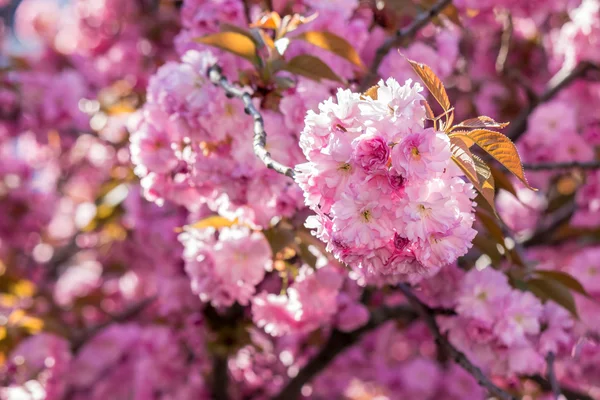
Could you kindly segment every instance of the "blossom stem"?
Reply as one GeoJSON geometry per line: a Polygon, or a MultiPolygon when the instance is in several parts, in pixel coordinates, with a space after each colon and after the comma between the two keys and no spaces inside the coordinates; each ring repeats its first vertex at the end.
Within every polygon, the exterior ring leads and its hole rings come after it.
{"type": "Polygon", "coordinates": [[[587,162],[577,161],[567,162],[559,163],[561,162],[553,163],[551,162],[547,163],[525,164],[523,165],[524,169],[534,171],[549,170],[572,169],[600,169],[600,160],[596,160],[587,162]]]}
{"type": "Polygon", "coordinates": [[[266,149],[267,134],[264,128],[264,124],[262,116],[252,102],[251,94],[232,84],[223,76],[222,71],[219,65],[214,65],[208,69],[208,76],[212,83],[222,88],[228,97],[235,97],[242,100],[245,107],[245,111],[254,119],[254,133],[253,146],[254,152],[261,161],[269,168],[279,173],[294,178],[294,171],[292,167],[284,165],[274,160],[266,149]]]}
{"type": "Polygon", "coordinates": [[[441,332],[433,314],[428,306],[421,302],[418,298],[412,291],[408,285],[402,283],[397,286],[410,303],[425,322],[433,336],[438,346],[444,353],[448,355],[460,366],[475,378],[480,385],[488,390],[493,395],[502,400],[516,400],[516,398],[507,392],[497,386],[482,372],[480,368],[475,365],[461,352],[453,346],[441,332]]]}
{"type": "Polygon", "coordinates": [[[391,49],[401,44],[407,39],[412,38],[419,30],[425,26],[434,18],[443,11],[444,8],[451,4],[452,0],[439,0],[433,7],[417,16],[411,24],[397,31],[385,40],[381,46],[377,50],[373,61],[369,70],[363,79],[359,89],[362,93],[372,85],[377,76],[379,68],[385,57],[391,49]]]}

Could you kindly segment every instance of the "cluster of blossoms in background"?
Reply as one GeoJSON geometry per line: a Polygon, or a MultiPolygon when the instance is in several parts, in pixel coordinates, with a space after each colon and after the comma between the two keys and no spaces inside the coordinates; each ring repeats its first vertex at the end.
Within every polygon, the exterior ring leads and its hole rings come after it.
{"type": "Polygon", "coordinates": [[[0,399],[322,399],[414,399],[556,398],[558,390],[569,400],[600,397],[600,164],[600,120],[596,111],[600,105],[600,4],[599,0],[535,1],[172,0],[0,0],[0,241],[0,399]],[[425,79],[407,59],[428,65],[425,79]],[[283,174],[271,165],[261,152],[289,169],[283,174]],[[248,96],[231,94],[221,77],[248,96]]]}

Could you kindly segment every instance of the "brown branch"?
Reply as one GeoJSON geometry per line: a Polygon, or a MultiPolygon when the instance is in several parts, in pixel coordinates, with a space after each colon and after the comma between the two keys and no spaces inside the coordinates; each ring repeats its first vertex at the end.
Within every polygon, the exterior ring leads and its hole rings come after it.
{"type": "Polygon", "coordinates": [[[512,123],[505,134],[515,142],[527,129],[527,124],[529,116],[539,105],[552,99],[563,89],[567,87],[577,79],[585,76],[587,72],[600,69],[597,65],[589,62],[581,62],[576,67],[569,71],[563,70],[559,71],[550,81],[546,90],[535,102],[531,102],[517,117],[512,123]]]}
{"type": "MultiPolygon", "coordinates": [[[[583,393],[578,392],[577,390],[573,389],[563,386],[561,389],[561,394],[568,400],[595,400],[595,398],[583,393]]],[[[542,390],[547,391],[552,391],[552,386],[550,382],[542,377],[538,375],[526,377],[539,385],[542,390]]]]}
{"type": "Polygon", "coordinates": [[[118,322],[124,322],[136,316],[146,309],[151,304],[156,300],[156,296],[154,296],[144,299],[130,306],[118,314],[114,315],[109,319],[103,322],[89,328],[79,335],[72,341],[71,345],[73,353],[75,353],[87,342],[107,327],[118,322]]]}
{"type": "Polygon", "coordinates": [[[439,0],[432,8],[418,15],[411,24],[397,31],[391,36],[387,38],[381,46],[377,49],[374,60],[371,65],[368,72],[363,79],[359,89],[362,93],[376,82],[374,82],[378,75],[378,69],[386,56],[392,48],[401,45],[404,41],[413,37],[419,30],[425,26],[434,18],[443,11],[444,8],[451,4],[452,0],[439,0]]]}
{"type": "Polygon", "coordinates": [[[357,343],[364,334],[380,326],[384,323],[391,320],[402,318],[408,321],[414,321],[418,316],[412,309],[406,306],[399,306],[392,308],[384,307],[374,310],[371,314],[369,322],[364,326],[352,332],[343,332],[336,329],[331,334],[328,340],[316,356],[309,361],[298,373],[294,378],[290,380],[282,390],[271,399],[273,400],[295,400],[299,395],[303,386],[328,366],[330,362],[346,349],[357,343]]]}
{"type": "Polygon", "coordinates": [[[223,76],[221,67],[217,65],[213,65],[208,71],[209,78],[213,84],[222,88],[228,97],[235,97],[242,100],[244,104],[246,113],[253,117],[254,123],[254,133],[253,146],[254,152],[261,161],[269,168],[281,174],[294,178],[294,171],[292,167],[284,165],[274,160],[266,149],[266,145],[267,133],[265,132],[263,118],[252,102],[251,94],[233,85],[223,76]]]}
{"type": "Polygon", "coordinates": [[[213,359],[212,384],[212,391],[213,399],[220,400],[226,400],[229,398],[228,391],[229,383],[228,366],[228,362],[227,357],[219,355],[215,355],[213,359]]]}
{"type": "Polygon", "coordinates": [[[557,162],[540,163],[530,164],[523,164],[523,168],[527,170],[535,171],[550,170],[573,169],[600,169],[600,160],[595,160],[593,161],[585,161],[557,162]]]}
{"type": "Polygon", "coordinates": [[[424,321],[432,334],[439,348],[466,371],[475,378],[480,385],[488,390],[494,396],[502,400],[516,400],[516,398],[497,386],[476,366],[461,352],[453,346],[441,332],[433,314],[428,306],[421,302],[407,284],[400,284],[397,286],[424,321]]]}
{"type": "Polygon", "coordinates": [[[554,369],[555,356],[553,352],[549,352],[546,357],[547,367],[547,373],[548,381],[550,384],[555,400],[558,400],[561,394],[560,386],[559,386],[554,369]]]}

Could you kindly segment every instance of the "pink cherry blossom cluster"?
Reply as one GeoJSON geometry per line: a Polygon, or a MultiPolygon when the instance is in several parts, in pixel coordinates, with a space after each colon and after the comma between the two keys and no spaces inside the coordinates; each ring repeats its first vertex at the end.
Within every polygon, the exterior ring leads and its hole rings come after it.
{"type": "Polygon", "coordinates": [[[543,369],[545,363],[544,358],[548,352],[556,353],[571,344],[570,333],[574,323],[569,313],[554,303],[543,304],[531,293],[510,288],[506,274],[488,267],[481,271],[474,269],[465,274],[458,288],[459,292],[456,298],[456,309],[457,317],[446,317],[441,324],[442,328],[447,331],[451,341],[477,364],[497,375],[530,374],[543,369]]]}
{"type": "Polygon", "coordinates": [[[336,95],[337,103],[331,99],[319,104],[319,113],[309,111],[299,144],[309,162],[298,166],[297,181],[304,192],[306,204],[317,214],[307,220],[307,226],[314,229],[318,237],[327,243],[327,250],[365,276],[386,281],[415,280],[435,274],[439,269],[467,252],[476,233],[472,227],[474,188],[459,177],[461,173],[450,161],[450,139],[443,133],[424,127],[425,113],[421,86],[409,80],[403,86],[391,78],[386,81],[380,81],[375,99],[345,90],[339,90],[336,95]]]}
{"type": "MultiPolygon", "coordinates": [[[[243,105],[235,99],[228,99],[222,91],[208,82],[207,69],[217,61],[211,53],[189,50],[183,57],[181,63],[170,62],[162,66],[150,80],[147,103],[130,122],[132,159],[147,199],[161,203],[166,199],[185,206],[191,211],[197,211],[205,204],[221,215],[260,226],[267,226],[274,216],[288,216],[302,206],[300,192],[287,178],[265,168],[252,151],[252,122],[244,112],[243,105]]],[[[283,116],[266,110],[263,115],[266,128],[272,133],[269,150],[273,156],[281,162],[293,164],[302,159],[294,134],[283,126],[283,116]]]]}

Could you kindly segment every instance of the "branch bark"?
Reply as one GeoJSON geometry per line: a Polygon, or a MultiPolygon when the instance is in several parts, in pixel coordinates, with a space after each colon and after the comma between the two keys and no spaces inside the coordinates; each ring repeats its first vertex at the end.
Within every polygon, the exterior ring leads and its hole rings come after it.
{"type": "Polygon", "coordinates": [[[144,299],[130,306],[118,314],[114,315],[108,320],[93,326],[83,332],[74,339],[71,344],[72,351],[75,353],[86,343],[104,329],[114,323],[119,322],[124,322],[138,315],[156,300],[156,296],[154,296],[144,299]]]}
{"type": "Polygon", "coordinates": [[[358,342],[364,334],[380,326],[386,322],[395,319],[402,318],[408,321],[414,321],[418,316],[412,309],[406,306],[400,306],[393,308],[383,307],[373,311],[369,321],[366,325],[352,332],[343,332],[336,329],[331,334],[328,340],[316,356],[309,361],[299,372],[294,378],[290,380],[287,384],[272,400],[293,400],[297,398],[300,393],[303,386],[319,373],[326,368],[333,359],[345,350],[358,342]]]}
{"type": "Polygon", "coordinates": [[[254,133],[253,146],[254,152],[261,161],[269,168],[279,173],[294,179],[294,171],[292,167],[280,163],[274,160],[266,149],[267,134],[264,128],[264,124],[262,116],[252,102],[251,94],[232,84],[223,76],[222,71],[219,65],[214,65],[208,69],[208,76],[212,83],[222,88],[228,97],[234,97],[243,101],[246,113],[250,115],[254,121],[254,133]]]}
{"type": "MultiPolygon", "coordinates": [[[[562,395],[568,400],[595,400],[594,397],[588,395],[577,391],[573,389],[563,386],[561,389],[562,395]]],[[[539,385],[542,390],[547,391],[552,390],[552,386],[550,382],[538,375],[533,376],[526,377],[539,385]]]]}
{"type": "Polygon", "coordinates": [[[523,169],[534,171],[551,170],[574,169],[600,169],[600,160],[583,162],[585,161],[558,162],[554,163],[553,162],[543,163],[527,164],[523,164],[523,169]]]}
{"type": "Polygon", "coordinates": [[[359,89],[362,93],[375,83],[374,81],[378,75],[378,70],[385,57],[393,47],[398,46],[408,39],[413,37],[419,30],[428,24],[431,20],[442,12],[444,8],[451,4],[452,0],[440,0],[430,9],[418,15],[410,25],[397,31],[391,36],[387,38],[381,46],[377,49],[374,60],[371,65],[368,72],[363,79],[359,89]]]}
{"type": "Polygon", "coordinates": [[[540,105],[552,99],[563,89],[567,87],[579,78],[584,76],[588,71],[600,69],[597,65],[589,62],[581,62],[576,67],[569,71],[561,70],[551,79],[546,90],[535,102],[531,102],[517,117],[511,124],[505,135],[514,141],[518,140],[527,129],[527,124],[530,114],[540,105]]]}
{"type": "Polygon", "coordinates": [[[515,397],[497,386],[476,366],[461,352],[453,346],[441,332],[433,314],[428,306],[421,302],[413,292],[408,285],[402,283],[397,286],[424,321],[432,334],[439,348],[466,371],[475,378],[480,385],[488,390],[494,396],[502,400],[517,400],[515,397]]]}
{"type": "Polygon", "coordinates": [[[546,357],[547,367],[547,373],[548,381],[550,384],[553,395],[556,400],[558,400],[561,394],[560,387],[555,374],[554,367],[555,356],[553,352],[549,352],[546,357]]]}

